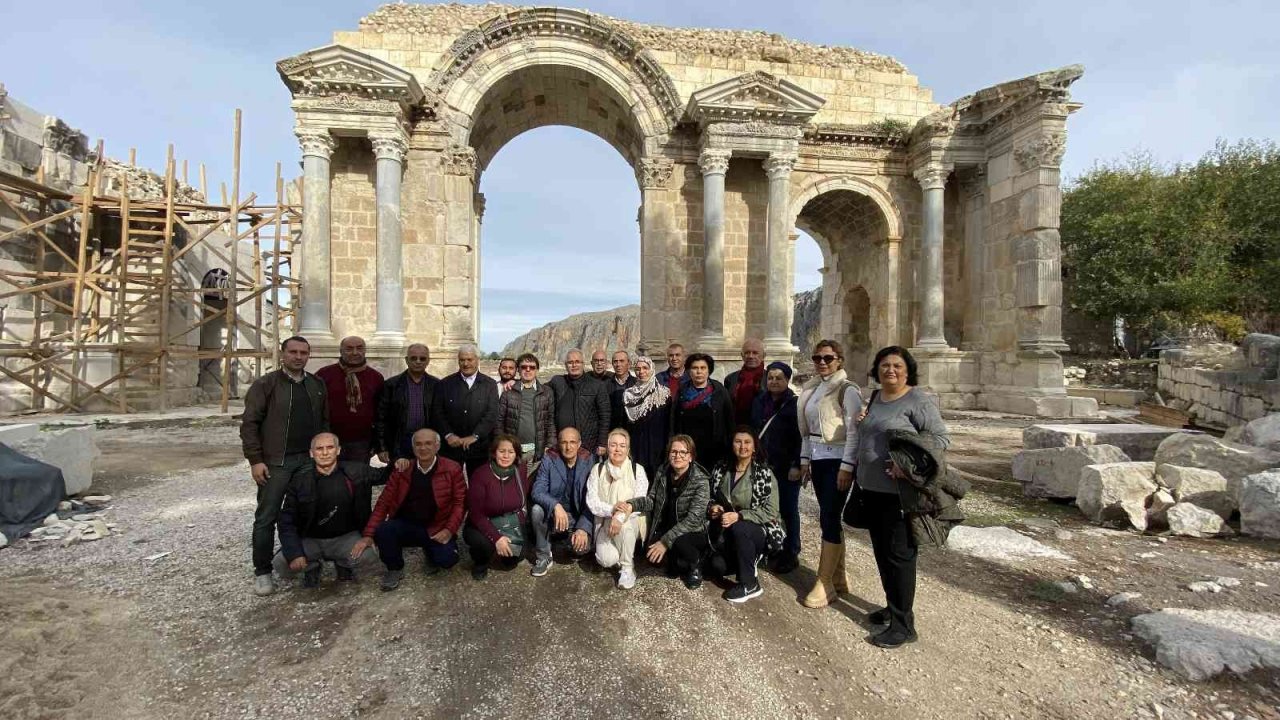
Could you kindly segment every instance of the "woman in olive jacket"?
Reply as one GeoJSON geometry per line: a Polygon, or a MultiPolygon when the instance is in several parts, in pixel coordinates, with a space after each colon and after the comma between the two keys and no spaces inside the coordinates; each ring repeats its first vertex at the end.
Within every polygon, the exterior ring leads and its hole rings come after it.
{"type": "Polygon", "coordinates": [[[758,459],[759,440],[752,429],[743,425],[735,431],[732,438],[733,460],[718,466],[712,477],[711,504],[707,511],[710,519],[711,567],[718,575],[737,574],[737,584],[726,592],[725,599],[735,603],[743,603],[763,593],[758,580],[756,565],[762,558],[774,555],[782,549],[785,533],[780,519],[778,483],[767,463],[758,459]]]}
{"type": "Polygon", "coordinates": [[[668,573],[681,576],[687,588],[694,591],[702,585],[701,562],[708,548],[706,511],[710,498],[710,478],[706,470],[694,461],[695,443],[688,435],[676,435],[668,442],[666,462],[660,466],[651,483],[647,494],[616,505],[615,512],[642,512],[647,516],[649,532],[644,541],[647,559],[654,565],[666,564],[668,573]]]}

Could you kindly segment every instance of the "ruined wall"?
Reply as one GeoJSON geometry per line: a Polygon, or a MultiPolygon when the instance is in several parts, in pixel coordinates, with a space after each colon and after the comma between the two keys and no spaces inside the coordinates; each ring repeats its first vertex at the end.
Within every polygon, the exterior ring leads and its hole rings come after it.
{"type": "Polygon", "coordinates": [[[1214,427],[1227,428],[1245,423],[1271,413],[1280,412],[1280,337],[1260,334],[1249,334],[1239,348],[1224,354],[1209,356],[1198,350],[1166,350],[1161,353],[1158,374],[1158,388],[1166,402],[1189,412],[1198,424],[1214,427]]]}

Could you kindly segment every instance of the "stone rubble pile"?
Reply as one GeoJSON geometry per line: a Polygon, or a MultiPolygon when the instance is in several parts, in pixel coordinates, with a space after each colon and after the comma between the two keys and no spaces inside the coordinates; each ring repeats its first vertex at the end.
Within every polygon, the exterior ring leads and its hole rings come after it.
{"type": "Polygon", "coordinates": [[[1013,473],[1027,496],[1063,500],[1074,499],[1081,512],[1093,522],[1192,537],[1212,537],[1236,534],[1228,522],[1239,513],[1241,533],[1259,537],[1280,538],[1280,449],[1280,412],[1251,422],[1232,436],[1260,444],[1250,445],[1197,432],[1138,425],[1039,425],[1024,430],[1024,450],[1013,457],[1013,473]]]}
{"type": "Polygon", "coordinates": [[[124,533],[116,523],[108,521],[106,514],[111,508],[112,497],[107,495],[101,496],[87,496],[78,500],[67,500],[59,504],[58,512],[49,515],[41,526],[34,529],[27,538],[30,543],[60,543],[63,548],[81,542],[91,542],[124,533]]]}

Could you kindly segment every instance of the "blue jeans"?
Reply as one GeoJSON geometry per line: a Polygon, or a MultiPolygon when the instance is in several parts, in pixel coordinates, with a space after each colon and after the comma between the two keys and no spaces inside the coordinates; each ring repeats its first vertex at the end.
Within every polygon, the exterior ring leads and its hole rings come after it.
{"type": "Polygon", "coordinates": [[[820,523],[822,540],[829,543],[842,544],[843,532],[841,516],[844,505],[848,498],[850,490],[840,491],[837,486],[837,476],[842,460],[837,459],[816,460],[811,462],[811,475],[814,491],[820,507],[820,523]]]}
{"type": "Polygon", "coordinates": [[[380,523],[373,537],[381,559],[388,570],[402,570],[404,566],[403,547],[423,547],[426,561],[444,569],[452,568],[458,562],[459,554],[456,535],[445,543],[439,543],[431,539],[425,526],[395,518],[380,523]]]}

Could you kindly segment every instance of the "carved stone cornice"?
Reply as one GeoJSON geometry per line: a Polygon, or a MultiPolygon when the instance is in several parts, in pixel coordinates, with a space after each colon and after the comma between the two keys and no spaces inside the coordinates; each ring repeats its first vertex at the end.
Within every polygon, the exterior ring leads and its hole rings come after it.
{"type": "Polygon", "coordinates": [[[1048,133],[1031,138],[1017,146],[1014,151],[1014,158],[1023,172],[1043,167],[1052,168],[1058,168],[1065,152],[1065,146],[1066,140],[1065,133],[1048,133]]]}
{"type": "Polygon", "coordinates": [[[327,130],[313,129],[295,131],[300,143],[303,157],[314,156],[328,160],[336,148],[336,140],[327,130]]]}
{"type": "Polygon", "coordinates": [[[396,114],[400,112],[401,107],[396,101],[366,98],[357,94],[345,93],[340,93],[335,95],[321,96],[300,96],[295,99],[295,106],[302,109],[317,110],[324,110],[365,114],[381,115],[396,114]]]}
{"type": "Polygon", "coordinates": [[[749,122],[711,122],[704,128],[704,135],[708,137],[747,137],[798,141],[803,133],[803,129],[797,126],[782,125],[760,121],[749,122]]]}
{"type": "Polygon", "coordinates": [[[923,190],[940,190],[945,188],[946,181],[951,169],[950,166],[939,164],[929,164],[914,171],[913,174],[915,178],[921,186],[923,190]]]}
{"type": "Polygon", "coordinates": [[[376,159],[388,159],[403,163],[408,147],[407,139],[401,133],[377,132],[370,132],[369,136],[376,159]]]}
{"type": "Polygon", "coordinates": [[[645,189],[665,189],[669,186],[674,167],[674,161],[666,158],[642,158],[636,168],[636,177],[641,187],[645,189]]]}
{"type": "Polygon", "coordinates": [[[703,149],[699,157],[698,164],[703,175],[719,174],[724,175],[727,171],[732,153],[730,150],[709,149],[703,149]]]}
{"type": "Polygon", "coordinates": [[[686,107],[686,115],[692,120],[701,124],[724,122],[765,121],[772,124],[800,126],[810,121],[825,104],[825,99],[787,80],[762,71],[755,71],[708,86],[693,93],[686,107]]]}
{"type": "Polygon", "coordinates": [[[763,165],[767,178],[772,181],[776,179],[783,180],[787,179],[793,171],[794,167],[798,160],[798,156],[793,154],[777,153],[773,153],[763,161],[763,165]]]}
{"type": "Polygon", "coordinates": [[[338,44],[331,44],[277,62],[277,70],[294,98],[323,103],[331,103],[331,109],[349,109],[368,110],[377,107],[387,112],[398,112],[409,118],[411,108],[423,102],[425,94],[412,73],[379,59],[338,44]],[[375,106],[358,101],[380,102],[384,104],[375,106]],[[325,101],[320,98],[336,98],[325,101]]]}
{"type": "Polygon", "coordinates": [[[451,146],[445,150],[442,156],[442,164],[446,174],[471,178],[475,177],[477,166],[476,154],[473,148],[466,146],[451,146]]]}

